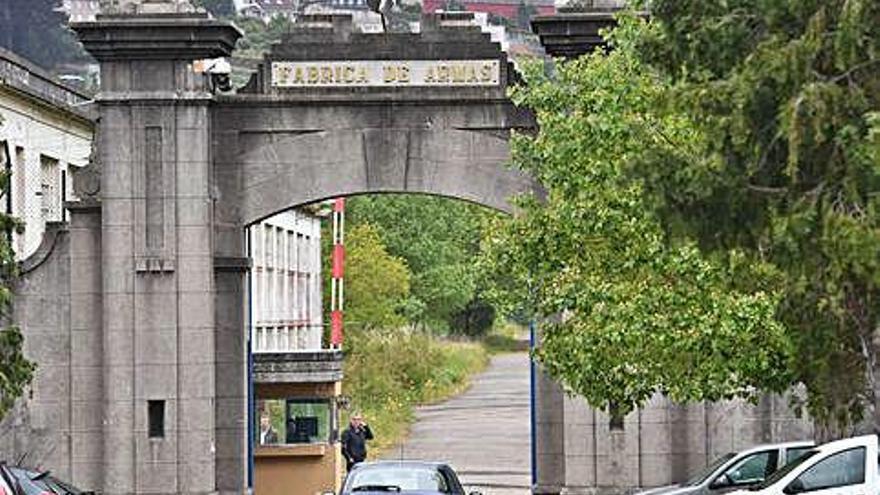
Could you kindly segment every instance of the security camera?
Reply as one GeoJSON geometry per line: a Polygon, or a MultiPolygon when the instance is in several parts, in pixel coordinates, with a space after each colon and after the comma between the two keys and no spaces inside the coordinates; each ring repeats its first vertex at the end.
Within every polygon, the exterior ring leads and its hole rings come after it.
{"type": "Polygon", "coordinates": [[[223,57],[201,61],[203,65],[199,67],[200,71],[210,75],[213,87],[222,92],[230,91],[232,88],[230,77],[232,70],[231,64],[223,57]]]}

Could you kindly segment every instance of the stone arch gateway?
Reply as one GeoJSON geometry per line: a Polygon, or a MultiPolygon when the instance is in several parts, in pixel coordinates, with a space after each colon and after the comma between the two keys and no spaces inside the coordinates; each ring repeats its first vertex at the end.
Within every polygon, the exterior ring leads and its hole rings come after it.
{"type": "MultiPolygon", "coordinates": [[[[245,250],[244,227],[293,206],[335,196],[375,192],[414,192],[455,197],[509,212],[511,195],[537,190],[533,181],[508,167],[510,131],[535,128],[531,114],[513,106],[504,93],[513,74],[503,52],[463,16],[425,16],[420,34],[368,35],[355,32],[348,17],[314,16],[301,23],[266,58],[246,88],[234,95],[218,94],[209,75],[198,70],[202,60],[229,55],[241,33],[233,25],[181,10],[172,2],[144,2],[125,13],[103,15],[74,27],[86,48],[101,64],[101,92],[95,97],[100,116],[93,162],[73,177],[79,201],[68,205],[70,222],[47,241],[46,253],[27,276],[30,298],[17,316],[23,325],[42,317],[34,308],[44,308],[53,297],[63,307],[70,338],[59,344],[69,351],[66,393],[47,403],[31,425],[53,439],[53,451],[45,461],[63,478],[107,494],[246,493],[248,486],[247,406],[246,279],[250,264],[245,250]],[[150,429],[152,414],[161,414],[163,429],[150,429]]],[[[541,438],[563,426],[550,418],[541,438]]],[[[558,388],[538,396],[559,401],[558,388]]],[[[543,472],[553,477],[552,458],[543,472]]]]}

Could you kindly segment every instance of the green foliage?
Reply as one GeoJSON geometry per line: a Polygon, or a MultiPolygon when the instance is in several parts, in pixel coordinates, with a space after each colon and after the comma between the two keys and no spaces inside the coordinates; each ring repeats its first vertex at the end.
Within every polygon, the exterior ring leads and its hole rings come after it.
{"type": "MultiPolygon", "coordinates": [[[[725,2],[658,0],[651,3],[656,27],[641,39],[638,48],[647,62],[674,80],[665,100],[669,111],[690,114],[698,132],[705,137],[699,155],[711,160],[712,174],[688,179],[695,194],[685,195],[677,190],[680,179],[668,170],[655,174],[655,185],[664,198],[668,220],[686,228],[707,252],[734,247],[770,262],[784,273],[784,299],[777,316],[787,325],[799,357],[794,363],[797,377],[809,389],[808,410],[829,426],[842,426],[860,420],[865,406],[876,406],[880,317],[880,221],[878,216],[880,172],[880,3],[873,0],[736,0],[725,2]]],[[[688,167],[676,174],[693,173],[695,167],[688,167]]]]}
{"type": "Polygon", "coordinates": [[[410,273],[404,260],[390,255],[382,241],[376,228],[369,224],[365,223],[352,228],[346,235],[347,250],[346,254],[345,317],[346,322],[356,327],[398,328],[406,322],[399,310],[406,300],[410,291],[410,273]]]}
{"type": "Polygon", "coordinates": [[[668,82],[639,61],[634,43],[648,29],[643,22],[627,19],[614,35],[616,48],[610,55],[598,54],[560,65],[552,79],[535,64],[526,74],[528,85],[513,92],[515,102],[535,110],[541,130],[537,137],[517,136],[513,142],[515,164],[538,178],[549,192],[545,204],[527,198],[521,201],[523,213],[511,221],[496,223],[484,244],[485,260],[514,281],[531,289],[527,303],[545,323],[539,356],[546,370],[597,407],[617,407],[624,414],[660,391],[676,401],[716,400],[735,397],[754,398],[758,390],[782,390],[792,382],[788,370],[792,352],[782,325],[773,318],[780,299],[772,283],[776,278],[771,266],[753,262],[737,250],[704,256],[692,239],[665,227],[662,199],[645,179],[661,171],[687,183],[713,171],[714,163],[695,154],[705,139],[685,114],[659,112],[668,82]]]}
{"type": "Polygon", "coordinates": [[[411,298],[407,303],[405,313],[411,322],[435,328],[450,328],[452,332],[459,331],[455,324],[456,318],[475,321],[478,316],[472,313],[479,310],[480,284],[474,265],[478,253],[483,219],[495,215],[481,207],[456,200],[438,197],[411,195],[376,195],[351,198],[347,204],[347,221],[350,226],[368,223],[375,226],[390,254],[405,260],[412,273],[411,298]]]}
{"type": "Polygon", "coordinates": [[[193,5],[195,6],[204,8],[216,17],[231,17],[235,12],[234,4],[232,0],[193,0],[193,5]]]}
{"type": "Polygon", "coordinates": [[[262,59],[263,55],[268,52],[272,44],[279,43],[285,34],[291,30],[292,26],[290,19],[284,16],[273,16],[267,24],[258,18],[240,17],[235,18],[234,23],[243,31],[244,35],[238,42],[235,56],[250,59],[262,59]]]}
{"type": "MultiPolygon", "coordinates": [[[[0,330],[0,418],[1,420],[14,404],[15,400],[23,394],[31,381],[36,367],[23,356],[23,337],[18,328],[12,326],[0,330]]],[[[23,225],[16,219],[0,212],[0,315],[8,320],[12,295],[11,287],[17,274],[14,253],[9,239],[12,231],[21,231],[23,225]]],[[[0,189],[9,195],[10,175],[5,168],[0,171],[0,189]]],[[[0,143],[0,157],[4,161],[9,160],[8,149],[5,149],[6,143],[0,143]]]]}
{"type": "Polygon", "coordinates": [[[514,92],[518,102],[536,109],[542,132],[536,138],[518,137],[514,142],[516,165],[535,174],[550,192],[546,205],[524,201],[524,215],[509,224],[498,223],[485,246],[491,266],[502,266],[507,277],[532,284],[529,301],[540,315],[561,320],[547,326],[540,356],[549,370],[596,405],[637,405],[656,390],[682,401],[747,395],[800,382],[808,388],[807,408],[817,420],[832,428],[858,422],[866,406],[877,408],[880,311],[880,232],[878,222],[880,169],[880,4],[870,0],[732,0],[720,3],[695,0],[653,0],[650,23],[626,19],[611,37],[615,51],[559,65],[554,79],[532,69],[528,86],[514,92]]]}
{"type": "Polygon", "coordinates": [[[375,457],[401,440],[413,419],[413,409],[416,405],[440,401],[463,390],[467,386],[468,378],[485,367],[488,362],[487,352],[479,345],[444,342],[422,333],[401,331],[359,330],[347,330],[344,348],[346,354],[343,387],[343,391],[352,398],[352,409],[362,412],[376,435],[376,440],[371,443],[370,457],[375,457]]]}
{"type": "Polygon", "coordinates": [[[66,26],[67,18],[60,10],[61,0],[3,0],[0,4],[0,46],[48,69],[54,69],[61,64],[85,61],[87,56],[73,34],[66,26]]]}

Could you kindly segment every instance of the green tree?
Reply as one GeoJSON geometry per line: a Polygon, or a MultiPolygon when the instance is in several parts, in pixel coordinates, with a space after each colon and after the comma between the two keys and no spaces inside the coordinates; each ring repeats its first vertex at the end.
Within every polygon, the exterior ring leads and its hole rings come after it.
{"type": "Polygon", "coordinates": [[[679,172],[659,169],[654,182],[664,199],[667,221],[682,227],[709,253],[734,247],[773,264],[784,273],[784,298],[777,317],[786,324],[799,358],[793,362],[797,380],[807,385],[809,411],[827,427],[846,427],[861,420],[866,407],[874,410],[874,428],[880,427],[878,347],[880,343],[880,189],[880,3],[873,0],[793,0],[706,2],[694,0],[658,0],[651,3],[656,28],[640,41],[639,51],[646,62],[673,81],[666,98],[670,111],[689,112],[698,132],[706,137],[700,155],[712,158],[713,173],[696,183],[697,194],[686,195],[677,190],[682,174],[694,170],[690,166],[679,172]]]}
{"type": "Polygon", "coordinates": [[[478,274],[473,267],[478,254],[483,219],[493,214],[481,207],[453,199],[418,195],[373,195],[350,198],[347,208],[347,220],[351,226],[366,223],[375,226],[390,254],[404,259],[412,274],[411,299],[408,304],[410,321],[433,327],[456,329],[452,324],[473,306],[480,295],[478,274]]]}
{"type": "Polygon", "coordinates": [[[543,337],[538,355],[547,371],[596,407],[612,407],[623,415],[660,391],[676,401],[716,400],[735,397],[754,398],[759,390],[784,390],[790,383],[791,348],[782,325],[773,318],[779,302],[778,286],[780,275],[769,265],[755,262],[736,249],[706,256],[692,239],[666,228],[660,197],[645,178],[656,171],[683,170],[683,181],[712,171],[713,161],[698,155],[705,140],[686,113],[659,112],[669,82],[640,62],[635,43],[649,28],[642,22],[628,18],[614,35],[615,50],[608,55],[600,53],[557,66],[554,77],[546,76],[541,65],[531,66],[526,75],[528,84],[513,93],[514,101],[535,111],[541,131],[534,137],[519,135],[513,141],[513,163],[534,175],[548,191],[546,202],[526,198],[521,201],[522,213],[511,220],[498,220],[484,243],[484,262],[494,266],[517,285],[530,288],[525,302],[542,321],[543,337]]]}
{"type": "MultiPolygon", "coordinates": [[[[17,327],[9,326],[0,330],[0,418],[1,420],[14,404],[15,400],[23,394],[33,377],[35,366],[23,356],[23,336],[17,327]]],[[[12,295],[11,287],[16,275],[16,262],[9,235],[14,230],[20,230],[22,227],[20,222],[11,216],[0,213],[0,251],[0,315],[8,322],[12,295]]],[[[4,167],[0,172],[0,188],[5,194],[9,194],[10,176],[4,167]]],[[[0,143],[0,157],[4,162],[10,159],[6,143],[0,143]]],[[[0,127],[2,127],[2,119],[0,119],[0,127]]]]}
{"type": "Polygon", "coordinates": [[[48,69],[54,69],[61,64],[87,60],[87,56],[71,31],[66,27],[67,17],[60,9],[61,0],[4,0],[0,5],[0,46],[48,69]]]}
{"type": "Polygon", "coordinates": [[[808,411],[831,429],[859,422],[866,407],[874,408],[877,425],[880,261],[880,233],[877,214],[880,165],[880,3],[855,0],[733,0],[726,2],[658,0],[651,2],[652,21],[643,24],[629,19],[611,36],[615,51],[559,66],[555,80],[533,72],[529,87],[517,91],[517,100],[536,109],[541,126],[540,136],[515,140],[516,164],[538,176],[551,194],[546,206],[527,202],[525,216],[499,229],[487,247],[516,278],[532,282],[532,302],[541,316],[562,315],[563,322],[548,329],[541,356],[550,370],[595,404],[638,402],[656,390],[683,400],[750,394],[749,390],[777,390],[788,382],[806,384],[808,411]],[[524,241],[507,253],[499,252],[497,239],[524,241]]]}
{"type": "Polygon", "coordinates": [[[345,316],[347,324],[368,328],[392,329],[403,325],[405,320],[399,311],[410,293],[410,273],[404,261],[389,254],[376,228],[368,224],[361,224],[349,230],[346,236],[345,316]]]}

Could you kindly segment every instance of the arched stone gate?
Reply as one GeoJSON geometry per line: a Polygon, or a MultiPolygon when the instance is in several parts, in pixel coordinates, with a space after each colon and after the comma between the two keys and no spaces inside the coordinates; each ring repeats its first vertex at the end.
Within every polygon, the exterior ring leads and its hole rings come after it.
{"type": "MultiPolygon", "coordinates": [[[[368,35],[355,32],[348,17],[310,17],[273,50],[245,90],[235,95],[217,95],[209,75],[196,72],[196,60],[229,55],[240,33],[233,26],[195,13],[160,7],[164,2],[146,2],[131,13],[100,16],[97,21],[74,26],[84,46],[101,63],[101,93],[96,97],[100,118],[95,162],[75,179],[81,202],[71,206],[70,260],[78,275],[70,278],[71,323],[96,345],[72,360],[89,364],[90,376],[82,378],[69,433],[72,477],[108,494],[161,493],[244,493],[247,488],[246,338],[245,279],[248,268],[244,227],[287,208],[335,196],[375,192],[415,192],[455,197],[509,212],[512,195],[537,190],[532,180],[507,167],[510,131],[535,127],[531,115],[513,106],[504,93],[513,75],[504,53],[464,17],[435,15],[424,18],[421,34],[368,35]],[[155,439],[148,427],[150,414],[164,418],[164,437],[155,439]]],[[[559,433],[562,423],[550,420],[541,436],[559,433]]],[[[557,391],[543,396],[552,407],[557,391]]],[[[553,476],[553,461],[545,472],[553,476]]]]}

